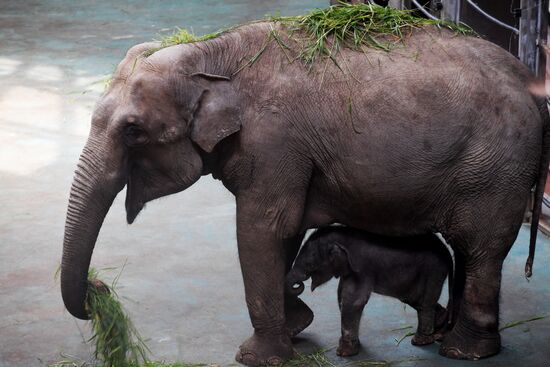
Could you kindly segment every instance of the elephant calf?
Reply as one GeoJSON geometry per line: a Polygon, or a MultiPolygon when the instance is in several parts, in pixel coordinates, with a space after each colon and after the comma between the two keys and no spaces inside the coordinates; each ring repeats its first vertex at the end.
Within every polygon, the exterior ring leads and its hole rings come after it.
{"type": "Polygon", "coordinates": [[[347,227],[326,227],[316,231],[304,244],[294,264],[286,279],[288,294],[299,295],[304,289],[303,281],[312,277],[311,291],[334,277],[340,278],[338,289],[338,300],[341,313],[341,336],[336,354],[343,356],[357,355],[359,348],[358,330],[363,309],[372,292],[397,298],[414,308],[418,314],[418,323],[417,330],[412,340],[412,345],[426,345],[435,342],[435,331],[445,325],[449,312],[437,303],[445,280],[449,273],[449,289],[452,289],[452,277],[453,261],[449,252],[434,234],[409,237],[388,237],[375,235],[347,227]]]}

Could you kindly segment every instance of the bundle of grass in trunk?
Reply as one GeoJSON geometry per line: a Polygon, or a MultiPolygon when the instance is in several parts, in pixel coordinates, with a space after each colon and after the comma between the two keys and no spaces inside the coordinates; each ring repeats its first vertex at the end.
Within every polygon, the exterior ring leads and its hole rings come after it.
{"type": "Polygon", "coordinates": [[[148,349],[121,304],[115,291],[118,276],[109,287],[98,279],[98,272],[91,269],[88,275],[89,286],[86,304],[92,326],[92,336],[89,340],[95,342],[95,356],[101,362],[103,367],[125,367],[138,366],[146,362],[148,349]]]}

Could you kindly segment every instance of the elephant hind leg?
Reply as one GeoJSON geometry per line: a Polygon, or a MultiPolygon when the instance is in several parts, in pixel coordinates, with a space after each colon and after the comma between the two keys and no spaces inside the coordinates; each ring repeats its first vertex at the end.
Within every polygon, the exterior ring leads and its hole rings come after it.
{"type": "MultiPolygon", "coordinates": [[[[499,353],[501,344],[499,329],[499,299],[501,283],[501,273],[504,260],[517,237],[521,225],[528,192],[505,192],[501,190],[478,197],[475,202],[464,203],[462,210],[455,211],[453,220],[454,228],[450,228],[448,240],[459,260],[456,264],[458,275],[463,271],[463,286],[462,297],[454,300],[457,311],[454,328],[446,335],[440,348],[440,354],[450,358],[475,360],[499,353]]],[[[460,286],[460,281],[457,275],[455,285],[460,286]]]]}
{"type": "Polygon", "coordinates": [[[504,260],[515,240],[521,225],[523,213],[523,204],[507,202],[513,209],[504,209],[501,202],[495,200],[490,203],[494,205],[470,207],[467,218],[455,218],[461,224],[463,230],[459,235],[451,236],[450,244],[456,252],[463,256],[463,269],[457,269],[457,273],[464,272],[464,282],[461,299],[455,299],[455,304],[458,308],[456,322],[451,332],[446,335],[440,348],[440,354],[450,358],[476,360],[499,353],[501,344],[498,324],[499,320],[499,298],[501,282],[501,273],[504,260]]]}
{"type": "Polygon", "coordinates": [[[440,348],[440,354],[453,359],[462,359],[475,360],[491,356],[499,352],[501,343],[498,327],[499,313],[499,296],[501,280],[502,259],[475,264],[469,263],[466,273],[463,296],[456,323],[451,332],[445,335],[443,342],[440,348]]]}

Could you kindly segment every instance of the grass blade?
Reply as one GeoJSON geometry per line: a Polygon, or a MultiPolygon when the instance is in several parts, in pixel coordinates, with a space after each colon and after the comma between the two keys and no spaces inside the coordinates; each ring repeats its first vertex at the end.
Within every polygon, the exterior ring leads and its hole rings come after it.
{"type": "Polygon", "coordinates": [[[528,319],[511,322],[507,323],[501,327],[500,327],[499,331],[502,331],[506,329],[511,328],[531,322],[544,319],[548,316],[543,315],[545,316],[536,316],[528,319]]]}

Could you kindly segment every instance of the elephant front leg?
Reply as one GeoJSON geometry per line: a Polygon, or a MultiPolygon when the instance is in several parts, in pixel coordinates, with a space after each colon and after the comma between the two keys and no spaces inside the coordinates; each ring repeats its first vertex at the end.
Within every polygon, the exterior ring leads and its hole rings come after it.
{"type": "MultiPolygon", "coordinates": [[[[252,336],[241,345],[236,357],[237,361],[250,366],[277,365],[295,356],[288,330],[285,324],[285,275],[291,258],[295,256],[299,246],[298,235],[300,231],[311,168],[305,167],[302,161],[290,155],[281,159],[279,144],[273,150],[263,147],[265,152],[272,152],[276,156],[268,157],[258,157],[255,168],[254,184],[237,193],[237,235],[239,255],[245,290],[246,301],[254,332],[252,336]],[[273,164],[278,165],[274,176],[273,164]]],[[[294,305],[286,305],[290,311],[295,306],[299,308],[307,307],[301,301],[294,305]]],[[[302,323],[301,327],[305,327],[308,323],[302,323]]]]}
{"type": "Polygon", "coordinates": [[[341,279],[339,284],[338,295],[341,314],[341,336],[339,341],[339,345],[336,352],[338,356],[346,357],[355,355],[359,353],[360,346],[359,335],[359,329],[362,313],[371,293],[372,288],[367,285],[361,284],[351,277],[341,279]]]}
{"type": "Polygon", "coordinates": [[[411,344],[417,346],[422,346],[431,344],[435,342],[434,330],[435,318],[435,308],[431,305],[427,307],[422,307],[417,308],[418,322],[417,330],[415,334],[411,340],[411,344]]]}
{"type": "Polygon", "coordinates": [[[245,219],[238,219],[237,231],[239,255],[244,284],[247,305],[254,331],[253,335],[241,345],[236,357],[237,362],[250,366],[278,365],[294,356],[294,351],[285,325],[284,284],[285,267],[283,242],[263,226],[253,225],[254,221],[249,221],[245,219]]]}

